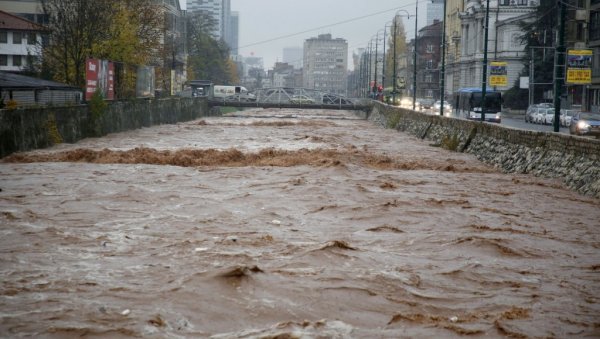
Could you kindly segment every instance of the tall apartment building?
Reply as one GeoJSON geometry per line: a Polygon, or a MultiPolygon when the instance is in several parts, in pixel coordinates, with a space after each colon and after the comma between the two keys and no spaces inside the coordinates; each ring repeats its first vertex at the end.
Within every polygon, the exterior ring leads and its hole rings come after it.
{"type": "Polygon", "coordinates": [[[332,39],[331,34],[322,34],[317,37],[305,40],[304,45],[303,87],[310,88],[336,94],[346,95],[347,91],[347,74],[348,52],[348,44],[346,40],[341,38],[332,39]]]}
{"type": "Polygon", "coordinates": [[[237,54],[238,45],[239,15],[231,12],[231,0],[187,0],[187,10],[190,12],[202,11],[206,13],[215,20],[216,24],[214,28],[213,34],[216,39],[221,39],[225,41],[231,49],[232,54],[237,54]]]}

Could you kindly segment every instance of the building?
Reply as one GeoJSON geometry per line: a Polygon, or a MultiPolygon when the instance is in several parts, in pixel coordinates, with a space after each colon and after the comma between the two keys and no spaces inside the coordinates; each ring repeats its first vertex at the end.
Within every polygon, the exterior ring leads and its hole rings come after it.
{"type": "Polygon", "coordinates": [[[41,60],[42,54],[42,36],[46,30],[41,26],[34,22],[13,14],[0,10],[0,71],[21,72],[34,69],[41,60]]]}
{"type": "Polygon", "coordinates": [[[417,98],[423,98],[436,99],[440,98],[440,74],[441,48],[442,22],[435,19],[433,24],[426,26],[419,30],[417,38],[417,98]]]}
{"type": "MultiPolygon", "coordinates": [[[[494,61],[507,62],[508,86],[494,88],[500,91],[506,91],[515,84],[524,66],[522,59],[525,52],[525,45],[521,40],[522,30],[520,25],[525,21],[532,20],[535,10],[538,5],[538,0],[490,0],[487,56],[489,62],[494,61]]],[[[480,87],[482,79],[482,68],[484,56],[484,25],[486,6],[486,0],[470,0],[465,3],[464,11],[459,13],[462,29],[460,36],[460,87],[480,87]]]]}
{"type": "Polygon", "coordinates": [[[303,66],[303,52],[302,47],[287,47],[283,49],[283,62],[291,65],[295,68],[300,70],[303,66]]]}
{"type": "Polygon", "coordinates": [[[156,87],[162,95],[173,95],[183,90],[185,84],[187,80],[187,63],[186,32],[185,12],[181,10],[180,4],[178,0],[154,0],[163,14],[164,22],[162,36],[162,41],[164,54],[159,56],[152,62],[152,66],[155,66],[156,76],[156,87]]]}
{"type": "Polygon", "coordinates": [[[461,34],[462,32],[460,14],[463,10],[464,6],[464,0],[447,0],[445,21],[446,29],[446,56],[445,79],[445,90],[447,97],[460,88],[460,74],[461,40],[461,34]]]}
{"type": "Polygon", "coordinates": [[[217,40],[221,39],[226,42],[230,48],[233,55],[238,54],[239,26],[239,13],[231,13],[231,0],[187,0],[187,10],[191,12],[201,11],[205,13],[214,20],[215,24],[213,35],[217,40]]]}
{"type": "Polygon", "coordinates": [[[229,23],[228,39],[227,37],[226,41],[231,50],[231,55],[234,56],[239,54],[239,12],[232,10],[229,23]]]}
{"type": "Polygon", "coordinates": [[[588,46],[593,51],[592,68],[592,84],[587,88],[586,101],[586,106],[584,108],[593,112],[600,112],[600,0],[589,0],[589,7],[588,46]]]}
{"type": "Polygon", "coordinates": [[[347,91],[347,80],[348,44],[346,40],[341,38],[332,39],[331,34],[322,34],[317,37],[305,40],[304,44],[303,73],[303,87],[314,89],[337,94],[346,95],[347,91]]]}

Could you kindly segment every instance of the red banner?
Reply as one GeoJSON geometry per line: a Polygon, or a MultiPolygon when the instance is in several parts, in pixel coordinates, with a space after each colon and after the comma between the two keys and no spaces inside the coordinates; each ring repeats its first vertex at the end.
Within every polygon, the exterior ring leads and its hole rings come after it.
{"type": "Polygon", "coordinates": [[[99,89],[106,100],[114,100],[114,63],[105,60],[93,59],[86,59],[86,86],[85,97],[88,102],[95,92],[99,89]]]}
{"type": "Polygon", "coordinates": [[[89,101],[94,93],[98,87],[98,76],[100,60],[96,59],[86,59],[86,82],[85,101],[89,101]]]}

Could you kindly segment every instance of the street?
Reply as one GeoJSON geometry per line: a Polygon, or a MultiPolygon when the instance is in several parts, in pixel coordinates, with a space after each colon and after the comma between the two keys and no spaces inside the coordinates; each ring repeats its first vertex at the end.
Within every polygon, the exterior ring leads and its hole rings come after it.
{"type": "Polygon", "coordinates": [[[566,189],[560,181],[523,174],[506,174],[477,160],[473,155],[448,151],[415,137],[379,127],[346,111],[282,109],[257,109],[177,124],[155,126],[11,156],[0,160],[0,268],[1,337],[196,337],[237,338],[272,337],[373,338],[478,336],[485,337],[600,337],[600,229],[600,201],[566,189]]]}

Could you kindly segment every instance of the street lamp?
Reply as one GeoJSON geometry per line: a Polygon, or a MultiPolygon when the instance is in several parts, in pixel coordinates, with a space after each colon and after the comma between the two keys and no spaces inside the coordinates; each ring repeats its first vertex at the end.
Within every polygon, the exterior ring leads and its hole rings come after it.
{"type": "Polygon", "coordinates": [[[415,35],[414,41],[413,64],[413,111],[416,110],[416,106],[417,86],[417,69],[416,71],[417,63],[417,37],[418,31],[417,27],[418,19],[418,0],[416,1],[415,14],[415,30],[414,37],[415,35]]]}
{"type": "Polygon", "coordinates": [[[382,77],[382,86],[385,92],[385,82],[386,74],[385,72],[387,60],[386,49],[386,39],[387,29],[392,23],[392,21],[388,21],[384,26],[383,45],[383,58],[382,77]]]}
{"type": "Polygon", "coordinates": [[[375,69],[374,78],[373,93],[376,98],[377,88],[377,82],[378,62],[379,58],[378,55],[378,51],[379,33],[383,30],[378,30],[375,37],[375,66],[374,64],[375,69]]]}
{"type": "Polygon", "coordinates": [[[397,57],[396,53],[397,37],[397,18],[402,17],[402,15],[398,15],[398,12],[402,11],[406,12],[406,16],[409,20],[410,18],[410,14],[405,10],[400,10],[395,13],[395,14],[393,22],[394,24],[394,28],[393,37],[394,41],[393,62],[393,82],[392,101],[395,105],[396,101],[397,85],[397,57]]]}
{"type": "Polygon", "coordinates": [[[441,86],[440,101],[441,103],[440,108],[440,115],[443,116],[444,114],[444,110],[445,88],[445,62],[446,40],[446,0],[443,0],[443,21],[442,26],[443,24],[442,35],[442,53],[441,78],[441,86]]]}

